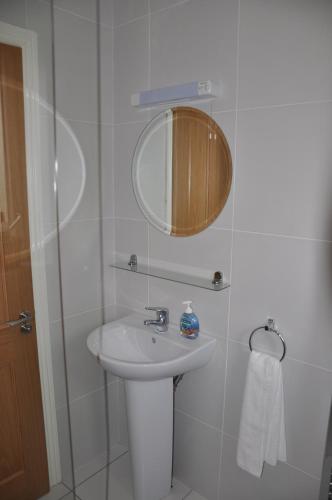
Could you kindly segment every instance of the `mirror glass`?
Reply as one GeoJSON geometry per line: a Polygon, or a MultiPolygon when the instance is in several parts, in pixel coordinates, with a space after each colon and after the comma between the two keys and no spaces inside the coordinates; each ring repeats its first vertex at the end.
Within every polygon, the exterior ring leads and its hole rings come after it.
{"type": "Polygon", "coordinates": [[[147,220],[155,227],[163,232],[173,236],[189,236],[200,232],[212,223],[220,213],[226,202],[231,188],[232,172],[232,163],[230,149],[221,128],[209,115],[197,109],[188,107],[174,107],[164,111],[152,120],[144,130],[138,141],[133,158],[132,174],[134,191],[138,203],[147,220]]]}

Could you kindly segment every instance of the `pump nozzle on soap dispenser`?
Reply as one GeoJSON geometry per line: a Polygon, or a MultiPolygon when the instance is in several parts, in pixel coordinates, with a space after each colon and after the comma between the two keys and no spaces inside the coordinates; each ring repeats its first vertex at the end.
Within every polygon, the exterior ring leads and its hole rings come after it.
{"type": "Polygon", "coordinates": [[[187,305],[187,307],[185,311],[187,314],[191,314],[193,311],[191,306],[192,302],[192,301],[187,300],[189,301],[183,301],[182,303],[183,305],[187,305]]]}
{"type": "Polygon", "coordinates": [[[197,316],[193,312],[191,305],[193,301],[187,300],[182,303],[187,306],[184,313],[182,315],[180,321],[180,327],[181,335],[186,338],[193,339],[197,338],[199,331],[199,322],[197,316]]]}

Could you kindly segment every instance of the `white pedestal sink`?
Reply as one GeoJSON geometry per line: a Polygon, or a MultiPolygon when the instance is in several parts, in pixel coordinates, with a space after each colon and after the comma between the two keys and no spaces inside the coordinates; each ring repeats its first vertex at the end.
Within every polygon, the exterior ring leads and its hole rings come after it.
{"type": "Polygon", "coordinates": [[[106,370],[125,379],[130,451],[132,462],[134,492],[135,500],[160,500],[169,494],[171,483],[173,416],[173,376],[181,374],[205,365],[211,357],[217,340],[202,334],[196,339],[185,339],[171,326],[167,332],[155,333],[151,328],[143,326],[144,316],[139,314],[133,314],[124,318],[104,325],[90,333],[87,342],[88,348],[106,370]]]}

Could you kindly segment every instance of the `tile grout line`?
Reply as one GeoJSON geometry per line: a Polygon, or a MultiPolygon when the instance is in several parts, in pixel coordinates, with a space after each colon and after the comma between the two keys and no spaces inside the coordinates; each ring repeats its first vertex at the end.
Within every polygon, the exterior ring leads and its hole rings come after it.
{"type": "Polygon", "coordinates": [[[317,242],[322,243],[332,243],[332,240],[313,238],[302,236],[290,235],[279,233],[260,232],[256,231],[242,230],[238,229],[234,229],[235,234],[236,233],[241,233],[253,235],[266,236],[278,238],[289,239],[305,241],[317,242]]]}
{"type": "Polygon", "coordinates": [[[221,428],[218,428],[186,412],[176,407],[175,412],[180,414],[206,427],[220,434],[222,433],[221,428]]]}
{"type": "MultiPolygon", "coordinates": [[[[68,9],[58,6],[54,6],[55,10],[75,17],[81,20],[83,20],[90,23],[97,24],[98,24],[96,19],[91,18],[84,16],[83,15],[68,9]]],[[[110,30],[113,30],[113,26],[106,23],[101,22],[100,25],[101,26],[110,30]]],[[[39,1],[45,5],[49,5],[49,2],[45,0],[41,0],[39,1]]]]}
{"type": "MultiPolygon", "coordinates": [[[[332,240],[327,239],[313,238],[308,237],[304,236],[300,236],[287,234],[276,233],[262,232],[246,230],[241,230],[236,228],[226,227],[218,227],[214,225],[209,226],[209,230],[216,231],[221,231],[232,232],[241,234],[256,235],[266,237],[280,238],[284,239],[293,240],[307,241],[314,242],[331,244],[332,240]]],[[[123,216],[115,215],[112,219],[125,221],[138,222],[145,222],[144,219],[134,218],[123,216]]],[[[76,219],[76,221],[94,220],[96,219],[76,219]]],[[[234,191],[233,196],[234,198],[234,191]]]]}
{"type": "Polygon", "coordinates": [[[332,99],[321,99],[319,100],[314,100],[300,101],[284,103],[276,104],[270,104],[257,106],[247,107],[239,107],[238,111],[243,112],[261,110],[265,110],[277,108],[293,107],[305,105],[326,104],[332,103],[332,99]]]}
{"type": "Polygon", "coordinates": [[[188,499],[188,497],[195,491],[191,489],[187,494],[186,493],[184,497],[182,497],[182,500],[188,499]]]}
{"type": "Polygon", "coordinates": [[[120,28],[125,27],[131,24],[142,20],[148,17],[148,11],[147,13],[129,20],[118,24],[116,24],[113,26],[113,30],[116,30],[120,28]]]}
{"type": "MultiPolygon", "coordinates": [[[[104,386],[103,385],[95,389],[76,398],[69,401],[69,406],[71,407],[73,404],[78,402],[84,399],[89,396],[90,396],[99,392],[103,389],[104,386]]],[[[60,411],[66,408],[67,406],[67,404],[65,404],[58,407],[56,407],[56,412],[60,411]]],[[[117,379],[115,379],[108,383],[107,387],[109,388],[117,383],[117,379]]]]}
{"type": "MultiPolygon", "coordinates": [[[[127,449],[126,451],[120,454],[119,456],[112,460],[107,464],[106,464],[88,476],[83,480],[79,482],[76,486],[76,488],[78,488],[101,472],[105,469],[110,466],[129,452],[127,449]]],[[[69,491],[65,496],[60,498],[65,498],[69,493],[73,493],[73,491],[66,483],[62,481],[62,483],[69,491]]]]}
{"type": "MultiPolygon", "coordinates": [[[[88,313],[97,312],[102,310],[102,306],[95,308],[93,308],[85,310],[69,315],[64,316],[64,320],[68,320],[73,319],[88,313]]],[[[59,317],[59,318],[51,320],[50,319],[50,324],[53,325],[54,325],[60,322],[61,321],[61,317],[59,317]]],[[[114,304],[108,304],[110,305],[106,305],[105,308],[112,306],[114,304]]]]}
{"type": "Polygon", "coordinates": [[[76,487],[78,488],[104,470],[109,467],[114,463],[124,456],[129,452],[127,449],[126,451],[120,454],[119,456],[112,460],[107,464],[106,464],[96,471],[90,475],[85,479],[78,483],[76,487]]]}
{"type": "Polygon", "coordinates": [[[179,0],[175,3],[170,5],[157,9],[150,13],[152,14],[152,15],[157,13],[166,11],[173,8],[178,7],[190,2],[192,0],[179,0]]]}
{"type": "Polygon", "coordinates": [[[154,15],[160,12],[163,12],[168,10],[174,8],[178,7],[186,3],[188,3],[192,0],[180,0],[174,4],[163,7],[154,11],[150,11],[150,2],[148,2],[148,6],[147,11],[146,13],[136,17],[124,22],[116,24],[113,25],[113,29],[116,29],[124,27],[148,17],[150,15],[154,15]]]}
{"type": "Polygon", "coordinates": [[[83,500],[75,493],[74,493],[72,489],[68,488],[68,486],[62,481],[58,484],[62,484],[68,491],[63,495],[62,495],[58,498],[55,500],[64,500],[68,497],[67,496],[71,495],[73,496],[73,500],[83,500]]]}

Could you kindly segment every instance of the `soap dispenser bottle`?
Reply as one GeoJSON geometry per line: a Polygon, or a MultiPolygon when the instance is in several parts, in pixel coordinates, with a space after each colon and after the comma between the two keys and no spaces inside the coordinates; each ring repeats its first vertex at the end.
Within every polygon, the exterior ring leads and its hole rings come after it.
{"type": "Polygon", "coordinates": [[[187,306],[184,313],[182,315],[180,321],[180,329],[181,335],[187,338],[192,339],[197,338],[199,331],[199,322],[198,317],[194,314],[191,305],[192,301],[187,300],[182,303],[187,306]]]}

